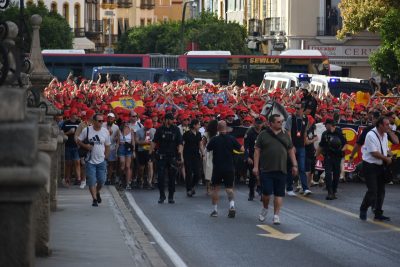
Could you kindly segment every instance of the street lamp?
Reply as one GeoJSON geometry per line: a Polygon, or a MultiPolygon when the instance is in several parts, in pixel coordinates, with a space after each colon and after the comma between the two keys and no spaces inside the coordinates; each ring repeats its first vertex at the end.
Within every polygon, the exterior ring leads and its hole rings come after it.
{"type": "Polygon", "coordinates": [[[184,52],[184,26],[186,10],[187,4],[191,4],[193,8],[196,8],[197,6],[196,2],[194,0],[190,0],[190,1],[185,2],[183,8],[182,18],[181,27],[181,54],[185,53],[184,52]]]}

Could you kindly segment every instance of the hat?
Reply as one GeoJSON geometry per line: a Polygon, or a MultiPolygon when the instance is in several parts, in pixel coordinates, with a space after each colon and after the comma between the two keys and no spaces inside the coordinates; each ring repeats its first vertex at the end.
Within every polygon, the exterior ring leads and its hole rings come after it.
{"type": "Polygon", "coordinates": [[[174,120],[174,117],[172,113],[167,113],[165,116],[165,120],[174,120]]]}
{"type": "Polygon", "coordinates": [[[328,124],[335,125],[335,121],[331,118],[327,118],[325,121],[325,125],[328,124]]]}
{"type": "Polygon", "coordinates": [[[144,122],[144,127],[148,129],[152,128],[153,127],[153,123],[151,119],[146,119],[144,122]]]}
{"type": "Polygon", "coordinates": [[[115,118],[115,117],[114,113],[109,113],[108,112],[107,117],[110,117],[115,118]]]}

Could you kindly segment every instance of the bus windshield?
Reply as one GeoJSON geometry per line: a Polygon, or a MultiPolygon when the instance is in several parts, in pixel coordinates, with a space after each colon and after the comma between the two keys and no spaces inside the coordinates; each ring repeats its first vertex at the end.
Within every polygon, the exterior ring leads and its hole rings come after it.
{"type": "Polygon", "coordinates": [[[371,85],[367,83],[348,82],[344,82],[340,81],[342,82],[330,82],[329,85],[329,89],[330,93],[336,97],[340,97],[340,93],[344,93],[349,94],[354,93],[358,91],[367,92],[371,94],[373,94],[374,91],[371,85]]]}

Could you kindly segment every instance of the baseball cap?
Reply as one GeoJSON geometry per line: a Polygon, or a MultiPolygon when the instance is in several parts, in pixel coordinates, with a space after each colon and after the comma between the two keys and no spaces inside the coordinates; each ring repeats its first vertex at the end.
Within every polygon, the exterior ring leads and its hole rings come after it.
{"type": "Polygon", "coordinates": [[[114,113],[109,113],[108,112],[107,117],[111,117],[115,118],[115,117],[114,113]]]}

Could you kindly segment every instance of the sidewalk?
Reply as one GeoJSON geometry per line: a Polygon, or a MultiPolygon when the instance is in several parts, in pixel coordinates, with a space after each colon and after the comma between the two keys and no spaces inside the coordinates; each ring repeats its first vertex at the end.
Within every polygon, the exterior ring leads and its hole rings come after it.
{"type": "Polygon", "coordinates": [[[58,211],[51,213],[50,221],[50,247],[53,254],[47,258],[36,258],[35,266],[44,267],[70,267],[91,266],[95,267],[126,266],[166,266],[162,260],[124,204],[114,187],[104,187],[101,194],[102,202],[98,207],[91,207],[91,197],[87,188],[83,190],[78,187],[67,188],[58,188],[58,211]]]}

